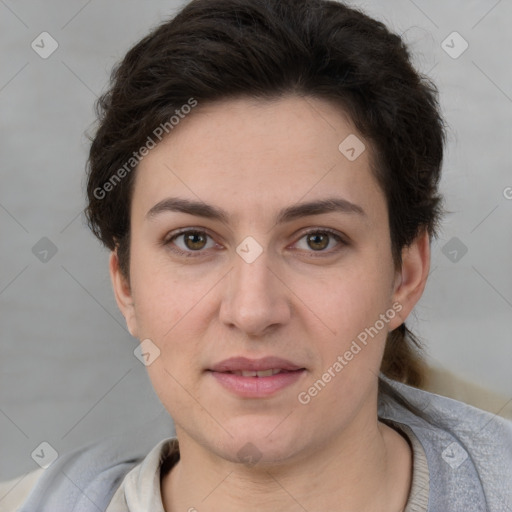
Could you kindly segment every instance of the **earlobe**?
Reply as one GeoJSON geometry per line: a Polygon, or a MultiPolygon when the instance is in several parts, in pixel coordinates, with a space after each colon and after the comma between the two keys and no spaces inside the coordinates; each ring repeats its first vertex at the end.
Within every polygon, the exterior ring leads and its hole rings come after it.
{"type": "Polygon", "coordinates": [[[390,326],[391,330],[397,327],[404,322],[422,295],[426,284],[430,266],[430,238],[426,230],[421,232],[411,244],[402,250],[402,259],[401,272],[396,276],[393,297],[394,302],[401,304],[400,312],[395,319],[396,325],[390,326]]]}
{"type": "Polygon", "coordinates": [[[134,303],[130,284],[121,271],[119,264],[119,259],[117,253],[117,249],[111,252],[109,260],[109,270],[114,293],[117,304],[126,321],[127,327],[131,335],[137,338],[137,329],[134,303]]]}

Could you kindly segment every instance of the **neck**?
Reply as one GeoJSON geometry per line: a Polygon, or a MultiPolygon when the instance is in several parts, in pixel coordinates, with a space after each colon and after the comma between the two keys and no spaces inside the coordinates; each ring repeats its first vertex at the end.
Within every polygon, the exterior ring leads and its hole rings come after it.
{"type": "Polygon", "coordinates": [[[180,460],[162,480],[162,498],[166,512],[175,512],[183,510],[204,512],[222,510],[226,512],[244,511],[255,512],[279,510],[285,512],[325,509],[336,511],[401,511],[405,507],[411,484],[412,454],[407,441],[393,429],[377,421],[376,412],[372,418],[363,416],[358,418],[334,438],[325,439],[322,446],[317,445],[308,453],[296,454],[284,463],[249,466],[214,456],[176,427],[180,446],[180,460]]]}

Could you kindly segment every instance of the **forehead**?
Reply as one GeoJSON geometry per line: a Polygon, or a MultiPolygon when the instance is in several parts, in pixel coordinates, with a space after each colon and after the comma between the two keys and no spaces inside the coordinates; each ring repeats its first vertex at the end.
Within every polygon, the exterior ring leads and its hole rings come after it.
{"type": "Polygon", "coordinates": [[[351,202],[364,205],[371,212],[381,216],[384,198],[370,168],[371,148],[357,132],[350,119],[339,107],[320,99],[291,96],[273,100],[235,99],[197,106],[192,113],[181,120],[178,126],[141,161],[137,170],[132,208],[132,213],[143,214],[167,196],[179,196],[215,204],[227,210],[231,205],[234,216],[242,210],[260,216],[267,210],[282,209],[283,203],[296,203],[305,200],[323,199],[336,193],[351,202]]]}

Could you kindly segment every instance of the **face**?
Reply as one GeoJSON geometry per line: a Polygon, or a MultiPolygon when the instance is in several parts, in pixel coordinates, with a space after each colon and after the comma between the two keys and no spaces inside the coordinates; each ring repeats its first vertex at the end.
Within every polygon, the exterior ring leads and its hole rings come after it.
{"type": "Polygon", "coordinates": [[[238,99],[200,106],[142,160],[137,171],[131,208],[130,283],[122,279],[114,252],[111,257],[111,271],[117,300],[132,334],[157,346],[161,354],[147,367],[154,389],[175,422],[178,435],[223,459],[236,461],[251,442],[262,461],[296,460],[353,428],[359,428],[376,414],[376,385],[387,332],[401,324],[419,296],[425,271],[425,243],[404,262],[404,271],[396,271],[393,266],[386,199],[370,170],[370,148],[340,109],[322,99],[289,97],[273,101],[238,99]],[[354,153],[339,143],[356,135],[366,148],[356,159],[362,145],[354,153]],[[274,376],[241,374],[240,370],[282,370],[274,376]]]}

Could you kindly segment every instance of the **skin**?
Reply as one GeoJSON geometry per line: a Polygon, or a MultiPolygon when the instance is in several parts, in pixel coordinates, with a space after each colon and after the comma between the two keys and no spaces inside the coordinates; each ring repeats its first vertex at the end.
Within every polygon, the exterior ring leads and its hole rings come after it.
{"type": "Polygon", "coordinates": [[[147,369],[155,391],[174,420],[182,459],[162,480],[162,498],[165,510],[232,511],[292,511],[315,510],[402,511],[407,501],[412,475],[412,456],[408,441],[377,418],[377,380],[387,333],[404,322],[424,290],[430,259],[428,234],[422,233],[403,253],[402,267],[394,269],[385,197],[370,169],[370,144],[356,160],[350,161],[337,149],[341,141],[357,131],[341,109],[321,99],[287,96],[276,100],[233,99],[199,106],[142,160],[137,171],[131,211],[131,253],[129,281],[120,272],[116,252],[111,253],[110,270],[116,299],[132,335],[141,340],[150,338],[162,353],[147,369]],[[296,383],[267,398],[240,398],[219,385],[205,369],[229,357],[241,355],[252,359],[275,354],[307,369],[296,383]],[[398,301],[402,310],[305,406],[298,402],[297,395],[306,390],[349,348],[352,341],[398,301]],[[359,205],[366,214],[333,211],[299,218],[276,225],[276,215],[284,207],[335,196],[359,205]],[[160,201],[171,196],[204,202],[226,210],[226,222],[175,211],[165,211],[148,219],[147,212],[160,201]],[[264,251],[253,263],[247,263],[235,250],[248,235],[254,238],[264,251]],[[236,453],[249,442],[256,446],[261,457],[255,465],[243,464],[236,453]],[[183,236],[171,239],[180,228],[204,229],[209,236],[187,244],[183,236]],[[312,228],[335,230],[345,242],[324,235],[309,241],[304,232],[312,228]],[[172,248],[187,251],[193,256],[179,255],[172,248]]]}

